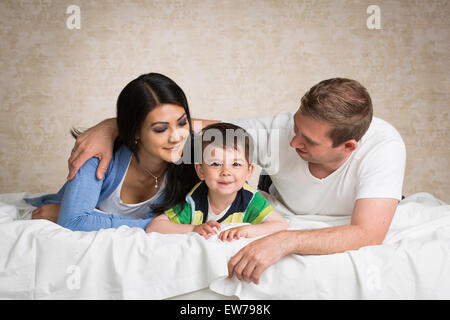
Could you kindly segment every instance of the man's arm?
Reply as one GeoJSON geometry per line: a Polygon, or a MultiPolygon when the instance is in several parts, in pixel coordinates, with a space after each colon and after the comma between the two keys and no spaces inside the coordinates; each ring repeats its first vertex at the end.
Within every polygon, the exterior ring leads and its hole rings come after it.
{"type": "Polygon", "coordinates": [[[304,255],[323,254],[329,254],[359,249],[364,246],[377,245],[382,243],[388,230],[399,201],[395,199],[360,199],[356,201],[350,225],[311,230],[294,230],[282,231],[255,241],[246,246],[230,259],[228,264],[229,278],[236,274],[238,279],[258,283],[261,275],[267,268],[285,256],[292,253],[304,255]]]}
{"type": "MultiPolygon", "coordinates": [[[[103,177],[107,169],[112,157],[114,142],[118,135],[118,131],[116,118],[111,118],[105,120],[90,128],[76,138],[76,142],[68,162],[69,169],[68,180],[72,180],[75,176],[81,166],[88,160],[93,157],[97,157],[100,161],[99,165],[95,174],[100,181],[103,177]]],[[[192,119],[192,124],[194,132],[198,132],[204,127],[210,124],[219,122],[221,121],[216,120],[192,119]]]]}
{"type": "Polygon", "coordinates": [[[99,180],[103,179],[104,174],[105,174],[112,157],[114,142],[118,135],[117,123],[116,118],[113,118],[104,120],[93,127],[90,128],[77,137],[76,142],[72,150],[71,155],[68,161],[69,171],[67,179],[72,180],[82,165],[88,160],[93,157],[97,157],[100,161],[99,165],[96,171],[96,175],[99,180]]]}
{"type": "Polygon", "coordinates": [[[398,200],[394,199],[360,199],[356,201],[350,225],[325,228],[316,230],[292,231],[294,235],[291,249],[292,253],[304,255],[325,254],[330,254],[352,250],[356,250],[364,246],[377,245],[382,244],[389,227],[398,204],[398,200]]]}

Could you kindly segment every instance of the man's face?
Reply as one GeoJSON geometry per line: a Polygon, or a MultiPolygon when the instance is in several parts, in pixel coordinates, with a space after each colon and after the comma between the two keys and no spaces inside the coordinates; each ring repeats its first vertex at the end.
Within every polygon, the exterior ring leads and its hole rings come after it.
{"type": "Polygon", "coordinates": [[[312,163],[321,164],[325,164],[340,161],[345,158],[346,154],[342,145],[335,148],[331,145],[334,144],[327,134],[332,128],[330,124],[316,120],[310,117],[304,115],[298,110],[294,116],[294,136],[290,143],[290,146],[295,149],[298,155],[304,160],[312,163]]]}

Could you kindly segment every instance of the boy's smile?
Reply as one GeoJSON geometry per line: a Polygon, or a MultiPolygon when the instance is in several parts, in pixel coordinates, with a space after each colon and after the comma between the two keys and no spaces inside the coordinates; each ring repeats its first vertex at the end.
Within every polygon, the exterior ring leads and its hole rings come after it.
{"type": "Polygon", "coordinates": [[[200,179],[205,181],[208,187],[210,192],[225,195],[229,195],[235,193],[241,189],[244,184],[251,176],[255,165],[249,165],[241,149],[236,150],[232,148],[212,147],[206,148],[204,153],[203,162],[201,165],[197,164],[195,165],[197,173],[200,179]]]}

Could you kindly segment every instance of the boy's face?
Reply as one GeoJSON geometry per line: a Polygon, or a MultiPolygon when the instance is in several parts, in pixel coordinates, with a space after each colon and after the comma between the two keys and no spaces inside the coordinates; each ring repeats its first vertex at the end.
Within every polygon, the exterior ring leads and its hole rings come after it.
{"type": "Polygon", "coordinates": [[[254,164],[249,165],[242,149],[238,147],[238,151],[233,148],[214,147],[210,145],[204,149],[203,164],[195,164],[196,171],[200,179],[205,181],[210,191],[225,195],[228,195],[238,191],[251,176],[254,170],[254,164]]]}

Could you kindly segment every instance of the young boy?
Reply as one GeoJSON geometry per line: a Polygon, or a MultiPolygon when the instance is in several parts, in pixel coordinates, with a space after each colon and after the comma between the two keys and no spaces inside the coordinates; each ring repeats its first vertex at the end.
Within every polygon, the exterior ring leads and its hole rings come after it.
{"type": "Polygon", "coordinates": [[[245,130],[232,124],[224,123],[216,123],[203,128],[202,141],[202,148],[203,162],[194,166],[200,181],[188,194],[185,202],[179,204],[154,218],[147,228],[146,232],[173,233],[197,232],[208,240],[210,234],[216,234],[214,227],[220,230],[220,223],[250,223],[250,225],[239,226],[220,232],[219,239],[231,241],[243,237],[250,238],[286,229],[289,225],[272,207],[263,196],[246,182],[251,177],[255,165],[249,163],[250,147],[251,138],[245,130]]]}

